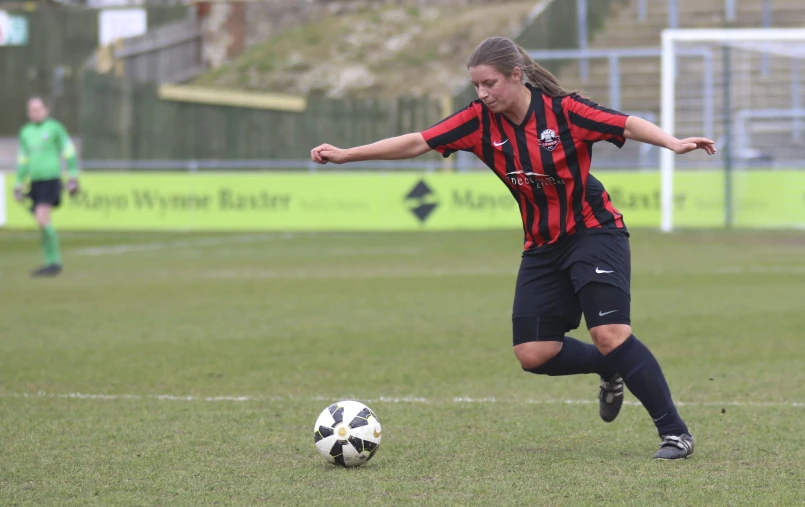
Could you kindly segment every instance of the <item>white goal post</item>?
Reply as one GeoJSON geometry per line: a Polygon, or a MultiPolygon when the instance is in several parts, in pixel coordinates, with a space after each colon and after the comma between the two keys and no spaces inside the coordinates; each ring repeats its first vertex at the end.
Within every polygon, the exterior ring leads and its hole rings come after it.
{"type": "MultiPolygon", "coordinates": [[[[661,150],[660,164],[661,178],[660,206],[661,212],[661,230],[667,232],[675,228],[675,201],[681,198],[675,192],[676,165],[702,161],[702,166],[720,171],[717,179],[724,186],[713,192],[722,192],[726,227],[733,225],[733,209],[732,166],[741,171],[748,167],[746,160],[763,151],[745,146],[778,136],[783,141],[780,149],[767,141],[765,153],[770,161],[763,169],[771,173],[784,166],[798,179],[797,171],[805,175],[805,135],[800,134],[800,128],[805,129],[805,109],[802,105],[805,88],[799,81],[805,80],[805,29],[766,29],[666,29],[662,34],[661,81],[661,128],[667,132],[681,138],[696,135],[713,135],[719,150],[717,156],[706,160],[700,155],[679,157],[669,150],[661,150]],[[705,58],[681,60],[692,52],[700,51],[705,58]],[[709,124],[710,128],[697,128],[697,114],[701,115],[698,126],[709,124]],[[742,143],[747,138],[754,143],[742,143]]],[[[743,213],[735,224],[763,227],[802,227],[805,223],[800,207],[805,211],[805,196],[795,209],[791,204],[792,223],[785,223],[781,218],[770,218],[766,224],[755,218],[745,219],[748,207],[743,201],[735,204],[737,212],[743,213]]],[[[739,183],[748,196],[752,191],[753,179],[741,179],[739,183]]],[[[746,172],[760,172],[751,166],[746,172]]]]}
{"type": "Polygon", "coordinates": [[[4,227],[6,223],[6,195],[5,182],[6,176],[4,172],[0,170],[0,228],[4,227]]]}

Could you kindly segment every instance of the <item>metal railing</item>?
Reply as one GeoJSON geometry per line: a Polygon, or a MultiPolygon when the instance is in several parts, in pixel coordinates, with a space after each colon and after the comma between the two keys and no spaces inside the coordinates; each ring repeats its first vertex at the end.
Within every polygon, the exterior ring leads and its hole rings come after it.
{"type": "MultiPolygon", "coordinates": [[[[679,0],[667,0],[668,28],[679,28],[679,0]]],[[[762,27],[770,27],[772,23],[772,15],[773,9],[771,4],[771,0],[762,0],[762,27]]],[[[724,0],[724,6],[725,20],[734,22],[737,18],[737,0],[724,0]]],[[[647,13],[649,0],[638,0],[638,21],[643,22],[647,21],[647,13]]],[[[652,0],[652,4],[659,4],[660,2],[656,0],[652,0]]],[[[579,9],[581,10],[582,5],[579,1],[579,9]]]]}
{"type": "MultiPolygon", "coordinates": [[[[661,57],[661,47],[645,47],[643,48],[622,48],[577,50],[529,51],[530,56],[536,60],[575,60],[606,59],[609,63],[608,86],[609,90],[608,107],[620,111],[622,102],[621,60],[633,58],[661,57]]],[[[716,90],[714,61],[716,56],[712,47],[706,46],[684,46],[677,49],[676,56],[700,57],[703,61],[703,80],[702,99],[703,103],[702,120],[703,136],[713,139],[715,133],[715,100],[716,90]]],[[[791,78],[790,98],[791,110],[798,111],[803,108],[802,91],[803,72],[801,58],[791,58],[791,78]]],[[[800,117],[795,116],[792,125],[792,136],[794,141],[800,142],[805,124],[800,117]]],[[[761,67],[760,72],[768,72],[767,53],[762,53],[760,63],[761,67]]],[[[674,65],[678,75],[681,66],[674,65]]]]}
{"type": "Polygon", "coordinates": [[[790,127],[793,142],[798,143],[802,143],[802,124],[805,119],[805,109],[799,107],[789,109],[743,109],[737,112],[734,121],[734,131],[733,146],[738,146],[744,150],[751,151],[755,150],[752,137],[748,126],[749,120],[757,121],[762,120],[770,120],[778,124],[778,128],[781,133],[786,133],[790,127]],[[791,121],[790,125],[787,120],[791,121]]]}
{"type": "MultiPolygon", "coordinates": [[[[576,0],[578,44],[579,50],[585,50],[589,47],[588,34],[589,21],[588,16],[588,0],[576,0]]],[[[667,4],[667,28],[679,29],[679,0],[665,0],[667,4]]],[[[771,27],[773,9],[770,0],[762,0],[761,27],[771,27]]],[[[737,0],[725,0],[724,9],[726,21],[733,21],[737,20],[737,0]]],[[[642,23],[647,21],[649,0],[638,0],[637,10],[638,14],[638,21],[642,23]]],[[[586,81],[589,71],[589,65],[586,59],[579,60],[581,78],[586,81]]],[[[762,71],[764,76],[768,76],[768,58],[763,58],[762,71]]],[[[660,4],[660,0],[652,0],[652,5],[660,4]]]]}
{"type": "MultiPolygon", "coordinates": [[[[530,56],[536,60],[572,60],[607,59],[609,63],[609,100],[608,107],[617,110],[621,109],[621,100],[622,92],[621,81],[620,60],[630,58],[661,57],[661,47],[645,47],[643,48],[622,48],[575,50],[529,51],[530,56]]],[[[714,92],[715,82],[712,50],[708,47],[683,47],[676,52],[677,56],[698,56],[704,60],[704,80],[703,101],[704,105],[703,118],[703,132],[706,137],[712,137],[714,130],[714,92]]]]}

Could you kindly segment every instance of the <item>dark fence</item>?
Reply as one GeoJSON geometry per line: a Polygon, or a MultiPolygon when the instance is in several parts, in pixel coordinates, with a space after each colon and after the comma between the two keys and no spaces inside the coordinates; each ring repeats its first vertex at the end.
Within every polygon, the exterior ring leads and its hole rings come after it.
{"type": "Polygon", "coordinates": [[[299,112],[214,105],[159,99],[159,85],[152,83],[135,83],[109,75],[86,71],[84,75],[81,120],[84,159],[129,160],[156,159],[209,159],[306,158],[313,146],[325,142],[345,147],[369,143],[379,139],[424,129],[439,121],[443,116],[441,101],[431,98],[401,98],[396,100],[308,98],[306,110],[299,112]]]}
{"type": "Polygon", "coordinates": [[[166,24],[149,31],[143,35],[119,40],[100,49],[91,62],[90,67],[102,72],[113,72],[117,75],[138,83],[145,82],[172,83],[186,81],[202,73],[205,69],[202,59],[202,33],[200,23],[196,18],[189,18],[181,21],[166,24]]]}
{"type": "MultiPolygon", "coordinates": [[[[12,14],[26,17],[28,22],[28,44],[24,46],[0,46],[0,131],[0,135],[15,135],[26,120],[25,99],[32,94],[41,94],[50,102],[53,115],[63,122],[71,133],[78,133],[80,98],[79,78],[83,65],[98,46],[99,36],[98,16],[100,10],[92,9],[44,7],[31,12],[13,9],[14,3],[3,7],[12,14]]],[[[147,12],[149,28],[187,18],[188,7],[148,7],[147,12]]]]}

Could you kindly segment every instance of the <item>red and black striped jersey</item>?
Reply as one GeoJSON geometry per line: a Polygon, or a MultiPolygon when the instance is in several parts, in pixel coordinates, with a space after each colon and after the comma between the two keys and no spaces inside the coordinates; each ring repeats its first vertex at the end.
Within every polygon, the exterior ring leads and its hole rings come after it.
{"type": "Polygon", "coordinates": [[[585,229],[625,229],[621,213],[615,209],[603,185],[589,173],[594,142],[606,140],[621,148],[625,141],[624,132],[627,115],[603,107],[577,94],[560,97],[551,97],[528,85],[532,92],[532,102],[523,122],[517,126],[502,114],[493,113],[482,101],[478,100],[422,133],[429,146],[446,157],[459,150],[472,152],[486,164],[507,186],[518,203],[523,222],[525,250],[557,242],[560,238],[585,229]]]}

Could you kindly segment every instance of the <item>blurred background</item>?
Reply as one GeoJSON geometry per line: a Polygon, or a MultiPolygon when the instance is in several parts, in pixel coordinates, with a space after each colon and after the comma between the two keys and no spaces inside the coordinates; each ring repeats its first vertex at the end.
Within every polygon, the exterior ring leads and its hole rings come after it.
{"type": "MultiPolygon", "coordinates": [[[[11,171],[15,167],[16,133],[25,121],[25,100],[32,94],[42,94],[78,144],[84,171],[258,171],[263,172],[316,171],[309,159],[310,148],[324,142],[347,147],[426,128],[474,99],[474,91],[467,86],[466,57],[481,40],[492,35],[510,36],[530,51],[536,60],[553,71],[564,85],[612,108],[661,124],[661,32],[669,28],[788,28],[805,26],[805,12],[797,0],[409,0],[387,1],[358,0],[166,1],[1,1],[0,6],[0,109],[0,170],[11,171]]],[[[718,141],[720,157],[688,156],[675,161],[675,167],[721,171],[711,196],[722,210],[705,225],[759,225],[740,213],[753,206],[742,194],[757,186],[751,176],[732,170],[802,169],[805,158],[802,73],[803,42],[729,42],[676,43],[676,76],[672,102],[676,136],[704,135],[718,141]]],[[[629,142],[621,151],[609,146],[597,147],[593,170],[657,172],[660,164],[659,149],[629,142]]],[[[340,170],[473,172],[487,169],[470,154],[460,153],[445,162],[433,152],[414,161],[352,166],[340,170]]],[[[630,209],[627,195],[634,189],[649,207],[659,207],[658,185],[614,178],[616,204],[630,209]]],[[[675,207],[691,202],[682,185],[675,195],[675,207]]],[[[798,195],[796,207],[788,207],[780,214],[802,213],[803,195],[798,195]]],[[[800,224],[800,220],[768,220],[770,226],[800,224]]],[[[785,175],[780,186],[803,183],[785,175]]],[[[654,214],[640,226],[659,220],[654,214]]]]}
{"type": "MultiPolygon", "coordinates": [[[[661,124],[661,32],[670,28],[788,28],[805,26],[805,12],[798,0],[408,0],[388,1],[354,0],[156,1],[102,0],[0,1],[0,170],[11,171],[15,168],[16,134],[25,121],[25,98],[40,93],[77,143],[85,173],[227,171],[272,173],[313,172],[308,150],[324,142],[346,147],[429,127],[475,98],[464,65],[471,50],[488,35],[512,36],[565,85],[605,105],[661,124]]],[[[717,140],[721,155],[709,158],[696,154],[675,160],[675,169],[710,170],[711,194],[695,197],[697,183],[680,179],[674,197],[675,211],[708,208],[706,223],[681,217],[680,226],[789,226],[802,224],[804,196],[794,192],[778,218],[743,215],[748,208],[764,208],[756,193],[755,170],[804,168],[802,42],[733,42],[729,44],[701,42],[676,44],[676,77],[672,100],[676,136],[703,135],[717,140]]],[[[640,213],[636,225],[659,226],[659,149],[629,142],[621,151],[609,145],[597,147],[593,170],[606,181],[606,171],[614,171],[610,184],[617,206],[640,213]],[[625,172],[641,172],[644,176],[622,178],[625,172]]],[[[487,170],[472,154],[461,153],[444,161],[433,152],[414,161],[341,167],[340,171],[468,173],[487,170]]],[[[804,182],[786,171],[775,186],[790,188],[804,182]]],[[[90,196],[106,188],[89,180],[85,186],[90,196]]],[[[84,222],[80,225],[114,228],[114,222],[84,222]]],[[[16,226],[13,211],[7,225],[16,226]]]]}

